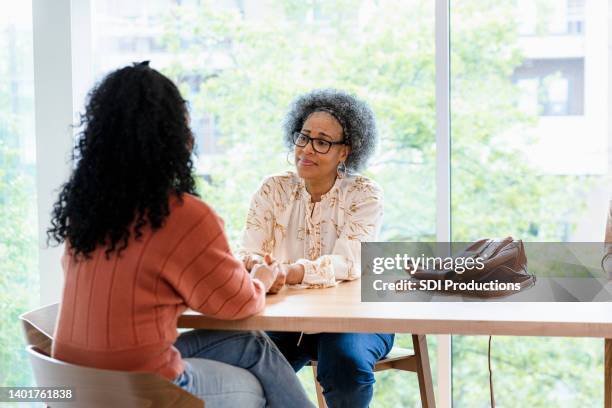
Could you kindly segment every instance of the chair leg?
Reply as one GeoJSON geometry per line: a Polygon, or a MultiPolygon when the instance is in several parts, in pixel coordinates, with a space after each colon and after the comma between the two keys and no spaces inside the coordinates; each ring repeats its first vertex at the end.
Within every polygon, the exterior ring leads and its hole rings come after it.
{"type": "Polygon", "coordinates": [[[417,374],[421,398],[422,408],[435,408],[435,400],[429,359],[426,339],[426,335],[412,335],[413,347],[417,362],[417,374]]]}
{"type": "Polygon", "coordinates": [[[317,396],[318,406],[320,408],[327,408],[327,405],[324,397],[322,388],[317,379],[317,366],[313,363],[312,367],[314,378],[315,387],[317,396]]]}

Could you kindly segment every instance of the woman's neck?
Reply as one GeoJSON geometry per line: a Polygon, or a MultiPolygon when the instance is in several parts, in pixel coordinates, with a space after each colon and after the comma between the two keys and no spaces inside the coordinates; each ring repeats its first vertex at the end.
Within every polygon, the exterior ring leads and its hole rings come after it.
{"type": "Polygon", "coordinates": [[[305,178],[305,186],[307,190],[311,197],[311,202],[319,202],[324,194],[331,190],[336,180],[336,176],[323,179],[313,180],[314,179],[306,180],[305,178]]]}

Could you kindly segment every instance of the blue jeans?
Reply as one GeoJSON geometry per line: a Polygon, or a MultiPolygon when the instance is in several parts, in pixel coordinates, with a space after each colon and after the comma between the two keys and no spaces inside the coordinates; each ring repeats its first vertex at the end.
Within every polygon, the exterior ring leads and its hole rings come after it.
{"type": "Polygon", "coordinates": [[[367,407],[372,399],[375,380],[373,370],[374,366],[378,360],[386,356],[393,347],[394,334],[334,333],[324,333],[309,335],[304,334],[299,344],[300,333],[280,332],[269,332],[268,334],[285,356],[296,372],[311,360],[317,360],[317,379],[323,389],[323,393],[329,408],[354,408],[367,407]]]}
{"type": "Polygon", "coordinates": [[[313,407],[292,368],[277,348],[263,332],[235,331],[193,330],[180,335],[174,345],[179,351],[186,362],[186,370],[173,382],[204,400],[207,408],[216,407],[238,407],[242,408],[261,407],[313,407]]]}

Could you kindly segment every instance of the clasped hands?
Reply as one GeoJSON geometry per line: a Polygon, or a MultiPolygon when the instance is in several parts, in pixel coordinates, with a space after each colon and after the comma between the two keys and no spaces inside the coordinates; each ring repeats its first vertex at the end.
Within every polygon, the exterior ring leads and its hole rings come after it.
{"type": "Polygon", "coordinates": [[[243,262],[246,269],[250,272],[252,277],[261,281],[264,285],[268,293],[277,293],[287,284],[297,284],[302,282],[304,274],[304,267],[300,264],[281,264],[274,259],[271,255],[267,254],[263,257],[254,255],[248,255],[243,258],[243,262]]]}

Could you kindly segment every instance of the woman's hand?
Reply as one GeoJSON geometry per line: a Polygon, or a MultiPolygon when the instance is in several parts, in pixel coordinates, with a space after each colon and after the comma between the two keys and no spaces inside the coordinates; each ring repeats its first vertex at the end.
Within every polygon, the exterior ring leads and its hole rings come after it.
{"type": "Polygon", "coordinates": [[[263,259],[261,256],[254,254],[250,254],[243,257],[242,261],[246,269],[250,272],[256,264],[263,264],[263,259]]]}
{"type": "Polygon", "coordinates": [[[299,284],[303,282],[305,272],[303,264],[294,263],[287,266],[286,275],[286,284],[299,284]]]}
{"type": "Polygon", "coordinates": [[[278,268],[278,272],[276,278],[268,292],[271,293],[277,293],[285,286],[287,275],[287,268],[285,265],[281,265],[275,262],[274,267],[278,268]]]}
{"type": "Polygon", "coordinates": [[[279,269],[278,267],[268,265],[264,264],[256,264],[253,268],[251,272],[252,278],[260,280],[263,283],[267,293],[275,282],[279,269]]]}
{"type": "Polygon", "coordinates": [[[279,292],[288,282],[288,274],[292,272],[292,282],[299,283],[303,277],[303,267],[300,265],[296,265],[302,270],[301,277],[299,277],[299,282],[297,282],[299,270],[295,271],[291,269],[295,265],[280,265],[270,254],[266,254],[264,257],[255,254],[251,255],[247,255],[242,259],[246,269],[251,271],[251,276],[262,281],[266,289],[267,293],[274,294],[279,292]],[[271,284],[267,281],[272,278],[271,284]]]}
{"type": "Polygon", "coordinates": [[[297,284],[302,283],[304,275],[304,269],[303,265],[299,264],[280,265],[276,263],[275,264],[279,269],[274,282],[270,288],[269,293],[277,293],[287,284],[297,284]]]}
{"type": "Polygon", "coordinates": [[[255,265],[262,264],[272,265],[276,261],[270,254],[266,254],[263,258],[259,255],[255,254],[248,254],[241,259],[246,269],[250,272],[255,265]]]}
{"type": "Polygon", "coordinates": [[[285,266],[279,264],[270,254],[266,254],[263,259],[265,264],[273,268],[276,276],[274,281],[268,291],[268,293],[273,294],[277,293],[284,287],[286,280],[287,274],[287,270],[285,266]]]}

